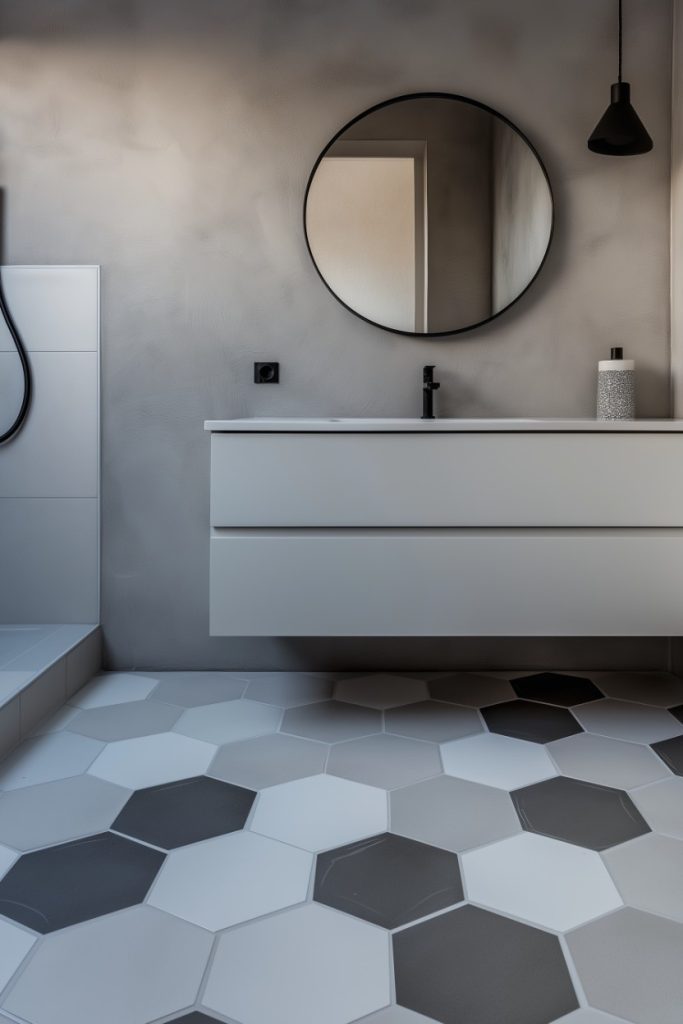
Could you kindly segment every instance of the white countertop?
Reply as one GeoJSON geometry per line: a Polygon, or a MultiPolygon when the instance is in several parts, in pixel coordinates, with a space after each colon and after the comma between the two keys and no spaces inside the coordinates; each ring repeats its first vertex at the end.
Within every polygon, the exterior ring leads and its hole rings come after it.
{"type": "Polygon", "coordinates": [[[417,418],[243,418],[229,420],[207,420],[204,424],[205,431],[222,433],[295,432],[307,433],[336,432],[382,433],[501,432],[561,432],[670,433],[683,432],[683,420],[663,419],[624,421],[599,421],[592,419],[478,419],[438,418],[430,421],[417,418]]]}

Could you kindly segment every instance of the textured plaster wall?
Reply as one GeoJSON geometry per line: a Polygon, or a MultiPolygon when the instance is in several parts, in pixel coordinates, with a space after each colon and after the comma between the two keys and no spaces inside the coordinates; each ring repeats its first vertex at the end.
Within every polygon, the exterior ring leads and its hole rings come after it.
{"type": "MultiPolygon", "coordinates": [[[[670,0],[630,0],[627,6],[626,68],[637,106],[657,144],[652,156],[620,161],[593,156],[584,141],[607,100],[614,58],[614,4],[603,0],[267,0],[3,0],[0,10],[0,176],[7,189],[6,261],[14,263],[98,263],[102,265],[103,573],[102,613],[108,662],[117,666],[271,666],[353,659],[353,646],[208,639],[208,439],[201,430],[204,417],[256,415],[410,415],[418,412],[420,368],[426,361],[438,364],[444,414],[500,416],[579,416],[593,413],[596,361],[616,342],[638,360],[641,415],[668,413],[669,144],[671,11],[670,0]],[[352,317],[323,289],[305,251],[300,208],[311,163],[333,133],[359,110],[393,95],[427,89],[466,93],[503,111],[531,137],[547,164],[557,200],[557,238],[541,278],[517,306],[489,326],[468,335],[427,343],[386,334],[352,317]],[[280,358],[282,385],[259,388],[249,382],[255,358],[280,358]]],[[[386,665],[401,658],[393,644],[382,656],[386,665]]]]}

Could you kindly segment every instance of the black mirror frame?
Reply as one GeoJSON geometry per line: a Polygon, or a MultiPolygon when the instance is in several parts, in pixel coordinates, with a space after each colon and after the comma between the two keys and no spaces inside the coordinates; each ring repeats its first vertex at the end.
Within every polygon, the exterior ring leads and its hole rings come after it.
{"type": "Polygon", "coordinates": [[[454,336],[483,326],[498,318],[518,302],[532,286],[540,274],[546,262],[554,236],[555,224],[555,199],[549,175],[540,154],[527,136],[507,117],[487,104],[459,94],[434,91],[427,91],[400,95],[371,106],[345,124],[332,138],[320,153],[310,173],[305,190],[303,206],[303,227],[307,250],[317,274],[327,289],[337,302],[359,319],[382,330],[399,335],[416,338],[429,338],[454,336]],[[453,330],[429,332],[406,331],[381,324],[356,311],[337,295],[324,276],[317,264],[311,248],[307,226],[307,208],[309,192],[318,167],[330,149],[348,129],[367,116],[386,107],[406,100],[435,98],[460,101],[485,111],[499,119],[516,133],[527,145],[537,160],[548,187],[551,205],[551,220],[547,247],[536,271],[523,290],[507,305],[483,320],[453,330]]]}

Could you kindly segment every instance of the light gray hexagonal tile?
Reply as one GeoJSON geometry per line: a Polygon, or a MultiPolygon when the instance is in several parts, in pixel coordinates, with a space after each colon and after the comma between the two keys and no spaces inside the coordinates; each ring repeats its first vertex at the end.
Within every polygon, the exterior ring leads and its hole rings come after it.
{"type": "Polygon", "coordinates": [[[477,710],[437,701],[425,701],[385,712],[386,732],[404,736],[441,743],[483,731],[483,724],[477,710]]]}
{"type": "Polygon", "coordinates": [[[311,851],[330,849],[387,830],[387,796],[382,790],[328,775],[318,775],[263,790],[259,795],[250,825],[251,830],[311,851]]]}
{"type": "Polygon", "coordinates": [[[36,935],[8,920],[0,917],[0,993],[4,989],[25,959],[36,940],[36,935]]]}
{"type": "Polygon", "coordinates": [[[683,841],[669,837],[650,834],[604,852],[602,856],[626,904],[652,913],[683,920],[683,841]]]}
{"type": "Polygon", "coordinates": [[[144,906],[92,920],[81,926],[59,931],[43,939],[3,1003],[3,1008],[32,1024],[79,1024],[145,1024],[194,1004],[211,949],[212,937],[208,932],[150,907],[144,906]]]}
{"type": "Polygon", "coordinates": [[[313,864],[312,854],[252,832],[240,831],[172,851],[167,857],[147,899],[149,904],[211,931],[216,931],[305,901],[313,864]]]}
{"type": "Polygon", "coordinates": [[[0,841],[18,850],[26,851],[102,832],[108,829],[131,795],[129,790],[90,775],[85,774],[40,785],[13,790],[0,795],[0,841]]]}
{"type": "Polygon", "coordinates": [[[610,672],[594,674],[593,678],[607,697],[666,708],[683,703],[683,679],[671,673],[665,672],[610,672]]]}
{"type": "Polygon", "coordinates": [[[383,1010],[364,1018],[358,1020],[355,1024],[435,1024],[433,1019],[425,1017],[399,1006],[390,1006],[383,1010]]]}
{"type": "Polygon", "coordinates": [[[653,831],[678,838],[683,840],[683,778],[675,776],[642,788],[630,794],[632,799],[649,824],[653,831]]]}
{"type": "Polygon", "coordinates": [[[582,1008],[557,1020],[552,1024],[628,1024],[623,1018],[617,1018],[610,1014],[606,1014],[600,1011],[589,1008],[582,1008]]]}
{"type": "Polygon", "coordinates": [[[10,868],[15,862],[18,856],[18,854],[16,850],[0,845],[0,880],[8,872],[10,868]]]}
{"type": "Polygon", "coordinates": [[[243,696],[248,684],[248,677],[244,674],[229,672],[164,672],[158,674],[159,683],[150,695],[153,700],[184,708],[188,708],[235,700],[243,696]]]}
{"type": "Polygon", "coordinates": [[[567,936],[568,947],[590,1005],[636,1024],[680,1024],[680,1009],[683,1004],[683,924],[627,907],[578,929],[567,936]]]}
{"type": "Polygon", "coordinates": [[[129,702],[83,710],[66,725],[69,731],[108,742],[165,732],[173,726],[181,714],[180,709],[168,705],[147,700],[129,702]]]}
{"type": "Polygon", "coordinates": [[[509,791],[556,775],[557,771],[544,746],[499,734],[482,733],[477,735],[456,740],[442,745],[441,753],[446,774],[491,786],[509,791]]]}
{"type": "Polygon", "coordinates": [[[219,749],[207,772],[212,777],[238,785],[257,790],[324,772],[330,748],[327,744],[279,733],[225,745],[219,749]]]}
{"type": "Polygon", "coordinates": [[[572,709],[573,714],[587,732],[636,743],[649,744],[683,734],[683,724],[676,719],[666,709],[607,698],[578,706],[572,709]]]}
{"type": "Polygon", "coordinates": [[[335,689],[335,698],[344,701],[377,709],[391,708],[428,699],[429,694],[426,682],[422,679],[400,675],[380,673],[354,677],[338,682],[335,689]]]}
{"type": "Polygon", "coordinates": [[[281,709],[258,702],[243,700],[212,704],[207,706],[192,708],[184,712],[174,727],[172,731],[218,745],[239,741],[276,732],[283,716],[281,709]]]}
{"type": "Polygon", "coordinates": [[[0,765],[0,789],[9,790],[38,784],[77,775],[85,772],[98,755],[104,748],[104,743],[69,732],[64,731],[39,737],[26,741],[0,765]]]}
{"type": "Polygon", "coordinates": [[[458,852],[477,847],[519,833],[521,826],[508,792],[447,776],[441,776],[433,779],[390,793],[390,827],[392,832],[446,849],[458,852]]]}
{"type": "Polygon", "coordinates": [[[386,734],[380,734],[333,745],[327,765],[327,773],[389,790],[405,786],[441,774],[442,768],[438,745],[386,734]]]}
{"type": "Polygon", "coordinates": [[[444,675],[429,682],[429,689],[432,698],[474,708],[480,708],[515,699],[516,695],[508,680],[489,675],[461,672],[444,675]]]}
{"type": "Polygon", "coordinates": [[[348,1024],[390,1003],[389,936],[385,931],[355,918],[312,904],[284,912],[226,933],[220,937],[203,998],[203,1005],[243,1024],[272,1024],[288,1022],[303,1024],[348,1024]]]}
{"type": "Polygon", "coordinates": [[[471,902],[548,929],[565,931],[621,907],[622,899],[598,853],[545,837],[525,833],[461,855],[463,872],[468,898],[471,902]]]}
{"type": "Polygon", "coordinates": [[[172,732],[120,741],[108,745],[90,767],[89,773],[103,779],[131,789],[141,789],[203,774],[215,756],[216,749],[214,745],[172,732]]]}
{"type": "Polygon", "coordinates": [[[588,733],[581,733],[549,743],[546,748],[562,774],[584,781],[627,790],[669,777],[669,773],[660,758],[647,746],[588,733]]]}
{"type": "Polygon", "coordinates": [[[286,710],[281,727],[282,732],[330,743],[339,742],[381,732],[383,727],[382,716],[380,711],[334,700],[286,710]]]}
{"type": "Polygon", "coordinates": [[[89,683],[70,698],[70,704],[84,709],[89,708],[106,706],[125,702],[143,700],[154,690],[158,683],[158,678],[139,674],[116,672],[106,672],[98,675],[89,683]]]}
{"type": "Polygon", "coordinates": [[[289,708],[331,699],[334,684],[333,679],[326,674],[288,672],[266,673],[268,672],[249,674],[249,682],[245,697],[281,708],[289,708]]]}

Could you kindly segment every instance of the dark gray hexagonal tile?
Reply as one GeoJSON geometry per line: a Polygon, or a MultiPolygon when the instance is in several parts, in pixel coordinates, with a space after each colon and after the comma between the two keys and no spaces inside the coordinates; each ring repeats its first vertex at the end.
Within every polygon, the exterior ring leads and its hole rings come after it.
{"type": "Polygon", "coordinates": [[[650,831],[648,825],[627,794],[621,790],[565,777],[557,777],[515,791],[511,795],[524,829],[594,850],[604,850],[650,831]]]}
{"type": "Polygon", "coordinates": [[[567,708],[579,704],[600,699],[604,696],[594,683],[588,678],[560,673],[544,672],[516,678],[511,680],[511,684],[518,697],[528,700],[542,702],[567,708]]]}
{"type": "Polygon", "coordinates": [[[210,778],[198,777],[152,787],[135,792],[116,819],[112,827],[116,831],[159,847],[168,850],[239,830],[244,826],[256,794],[251,790],[210,778]]]}
{"type": "Polygon", "coordinates": [[[398,932],[393,937],[397,1003],[444,1024],[550,1024],[577,1008],[578,1003],[557,936],[471,906],[465,906],[398,932]]]}
{"type": "Polygon", "coordinates": [[[0,883],[0,914],[44,934],[134,905],[143,901],[164,859],[165,854],[111,833],[103,833],[72,842],[30,853],[20,857],[0,883]]]}
{"type": "Polygon", "coordinates": [[[683,777],[683,736],[678,736],[673,738],[654,743],[651,745],[656,754],[660,757],[673,773],[683,777]]]}
{"type": "Polygon", "coordinates": [[[386,928],[395,928],[463,901],[463,892],[457,856],[453,853],[399,836],[386,833],[320,854],[317,859],[314,900],[386,928]]]}
{"type": "Polygon", "coordinates": [[[547,743],[571,735],[581,733],[582,728],[568,709],[520,699],[494,705],[481,710],[489,731],[537,743],[547,743]]]}
{"type": "Polygon", "coordinates": [[[679,721],[683,723],[683,704],[675,706],[669,709],[670,713],[674,715],[679,721]]]}
{"type": "Polygon", "coordinates": [[[329,700],[290,709],[285,712],[281,727],[281,732],[330,743],[352,739],[382,731],[383,721],[381,711],[334,700],[329,700]]]}
{"type": "Polygon", "coordinates": [[[217,1018],[208,1016],[202,1012],[198,1011],[194,1011],[177,1018],[173,1018],[169,1024],[220,1024],[217,1018]]]}

